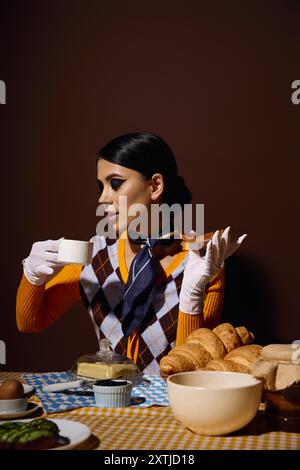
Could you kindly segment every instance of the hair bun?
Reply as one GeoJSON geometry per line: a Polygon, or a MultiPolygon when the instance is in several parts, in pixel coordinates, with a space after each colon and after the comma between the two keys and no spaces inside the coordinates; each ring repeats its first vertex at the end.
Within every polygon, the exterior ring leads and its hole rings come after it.
{"type": "Polygon", "coordinates": [[[179,175],[176,175],[171,184],[171,190],[169,193],[169,201],[167,201],[171,204],[176,203],[178,203],[183,206],[183,205],[191,202],[192,196],[191,192],[189,190],[186,185],[183,177],[179,175]]]}
{"type": "Polygon", "coordinates": [[[178,175],[177,174],[176,179],[177,184],[185,184],[184,179],[182,176],[178,175]]]}
{"type": "Polygon", "coordinates": [[[115,138],[103,147],[98,153],[98,159],[102,158],[112,163],[137,171],[147,179],[152,178],[153,174],[158,173],[162,174],[164,181],[163,202],[171,205],[178,203],[182,206],[191,201],[191,194],[186,185],[183,178],[177,174],[177,167],[176,160],[172,151],[166,142],[157,135],[149,133],[130,133],[115,138]]]}

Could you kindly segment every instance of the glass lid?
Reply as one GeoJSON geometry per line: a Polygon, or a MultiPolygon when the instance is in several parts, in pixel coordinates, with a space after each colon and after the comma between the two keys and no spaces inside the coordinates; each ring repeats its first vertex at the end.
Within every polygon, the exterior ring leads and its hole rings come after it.
{"type": "Polygon", "coordinates": [[[73,366],[71,372],[79,377],[97,380],[97,381],[111,379],[122,379],[132,381],[135,386],[143,381],[142,374],[136,365],[132,360],[113,351],[111,345],[111,341],[107,339],[102,339],[99,344],[99,351],[93,354],[88,354],[79,358],[73,366]]]}

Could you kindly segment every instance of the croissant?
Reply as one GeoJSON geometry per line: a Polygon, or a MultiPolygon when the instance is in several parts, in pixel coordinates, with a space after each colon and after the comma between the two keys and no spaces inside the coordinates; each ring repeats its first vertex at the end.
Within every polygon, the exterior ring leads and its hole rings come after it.
{"type": "MultiPolygon", "coordinates": [[[[186,371],[191,371],[203,368],[213,361],[217,361],[224,358],[238,347],[248,345],[253,341],[254,335],[245,327],[240,327],[234,328],[230,323],[222,323],[212,330],[205,328],[201,328],[194,331],[189,335],[185,343],[175,347],[165,356],[160,361],[160,375],[165,378],[169,375],[179,372],[186,371]]],[[[216,367],[213,362],[212,367],[216,367]]]]}
{"type": "Polygon", "coordinates": [[[248,373],[249,371],[246,367],[240,364],[237,364],[231,361],[230,361],[223,359],[219,359],[217,360],[213,360],[208,363],[206,367],[200,370],[218,371],[235,372],[248,373]]]}
{"type": "Polygon", "coordinates": [[[236,348],[230,352],[222,359],[214,359],[208,362],[204,370],[225,371],[251,373],[254,364],[260,357],[263,346],[252,344],[236,348]]]}

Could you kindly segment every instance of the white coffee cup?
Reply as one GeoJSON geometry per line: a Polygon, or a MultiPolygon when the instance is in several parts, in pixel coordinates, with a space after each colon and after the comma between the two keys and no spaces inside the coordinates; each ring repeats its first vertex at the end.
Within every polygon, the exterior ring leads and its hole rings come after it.
{"type": "Polygon", "coordinates": [[[93,242],[80,241],[78,240],[62,239],[60,242],[58,252],[58,261],[63,263],[70,264],[74,264],[87,265],[92,262],[93,248],[93,242]]]}

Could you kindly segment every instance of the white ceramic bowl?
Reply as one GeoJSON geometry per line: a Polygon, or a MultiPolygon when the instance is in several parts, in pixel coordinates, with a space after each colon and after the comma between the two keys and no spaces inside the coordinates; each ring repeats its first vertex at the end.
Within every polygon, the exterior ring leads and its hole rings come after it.
{"type": "Polygon", "coordinates": [[[108,380],[107,382],[114,383],[114,386],[107,386],[95,384],[93,386],[93,390],[95,399],[95,403],[97,407],[124,407],[130,405],[131,399],[132,382],[127,380],[108,380]],[[118,385],[125,383],[124,385],[118,385]]]}
{"type": "Polygon", "coordinates": [[[6,413],[23,411],[27,409],[28,402],[26,397],[20,397],[22,398],[14,399],[0,399],[0,416],[1,418],[1,413],[6,413]]]}
{"type": "Polygon", "coordinates": [[[215,371],[194,371],[174,374],[167,379],[168,394],[171,407],[176,418],[180,421],[188,428],[197,434],[208,435],[223,435],[237,430],[248,424],[255,416],[261,400],[262,386],[261,382],[249,374],[215,371]]]}

